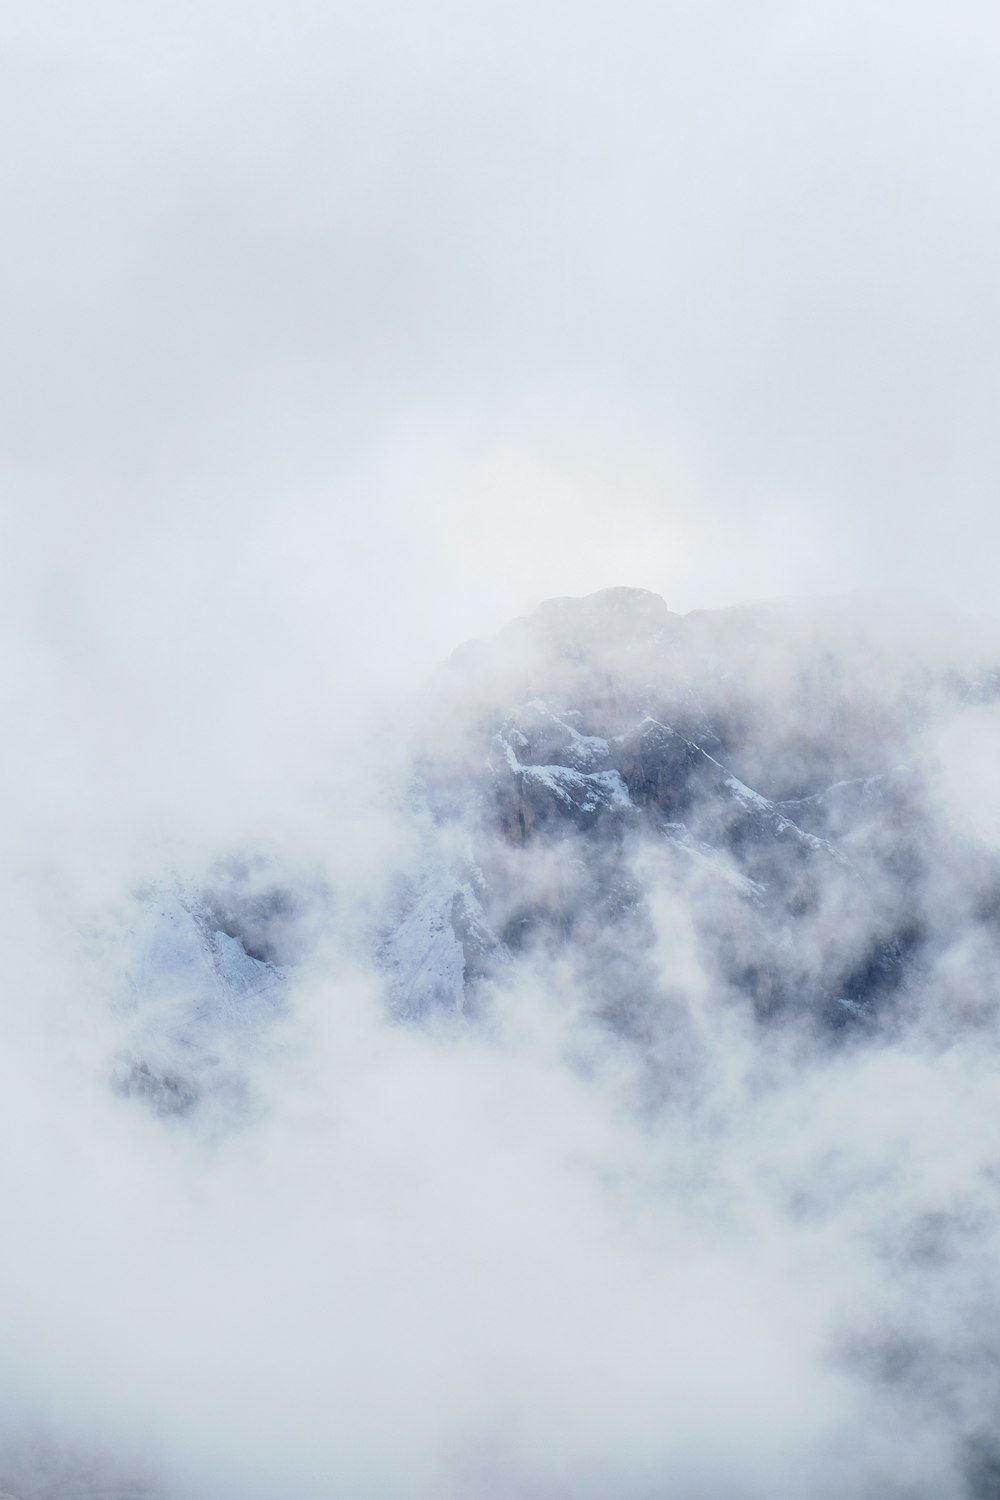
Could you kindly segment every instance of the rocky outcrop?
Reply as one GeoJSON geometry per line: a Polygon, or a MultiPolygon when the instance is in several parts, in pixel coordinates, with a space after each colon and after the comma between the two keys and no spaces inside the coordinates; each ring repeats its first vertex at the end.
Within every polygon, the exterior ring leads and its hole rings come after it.
{"type": "MultiPolygon", "coordinates": [[[[568,957],[584,991],[606,1012],[646,1010],[647,1018],[669,1011],[669,964],[652,973],[648,957],[658,938],[651,908],[663,888],[682,904],[698,937],[700,961],[722,995],[743,997],[761,1018],[796,1017],[827,1031],[866,1024],[900,1000],[919,971],[927,923],[919,877],[935,859],[954,860],[921,800],[919,779],[900,765],[923,712],[940,706],[940,692],[963,693],[966,680],[949,672],[930,691],[924,659],[897,650],[890,667],[853,618],[790,619],[777,610],[680,617],[643,590],[611,590],[588,599],[552,601],[493,640],[457,652],[444,675],[456,723],[468,698],[476,711],[459,756],[438,738],[439,771],[429,755],[423,785],[432,819],[468,831],[479,879],[475,894],[476,964],[461,956],[446,898],[413,897],[395,929],[412,953],[415,928],[426,928],[420,951],[434,953],[433,933],[451,932],[447,981],[426,979],[441,963],[417,963],[403,1011],[421,1016],[441,1000],[455,1011],[514,955],[543,951],[568,957]],[[750,767],[764,785],[744,779],[750,767]],[[832,779],[846,769],[866,774],[832,779]]],[[[398,935],[386,947],[400,973],[398,935]]]]}
{"type": "Polygon", "coordinates": [[[123,1044],[111,1067],[111,1083],[121,1097],[143,1101],[163,1117],[187,1117],[206,1101],[220,1103],[226,1111],[241,1108],[247,1096],[242,1056],[284,1008],[285,969],[249,953],[239,937],[226,930],[202,889],[177,879],[141,892],[125,929],[117,934],[116,948],[123,959],[119,990],[112,1000],[122,1026],[123,1044]]]}
{"type": "MultiPolygon", "coordinates": [[[[560,965],[592,1012],[660,1058],[682,1028],[683,964],[672,960],[662,912],[681,913],[702,979],[720,1002],[747,1005],[761,1021],[794,1020],[827,1036],[858,1031],[909,1002],[922,979],[928,942],[947,919],[932,871],[961,869],[966,886],[948,896],[976,913],[986,950],[999,928],[1000,871],[970,861],[928,808],[919,775],[905,764],[924,717],[969,694],[980,703],[995,673],[929,672],[925,654],[886,653],[851,614],[794,617],[778,609],[681,616],[642,590],[610,590],[585,600],[553,600],[491,641],[465,647],[444,667],[428,706],[430,732],[414,744],[414,812],[427,829],[417,873],[399,884],[371,939],[394,1017],[412,1023],[440,1015],[469,1017],[499,998],[513,966],[542,961],[560,965]]],[[[115,1087],[167,1116],[187,1116],[206,1097],[240,1098],[239,1037],[259,1033],[281,1009],[286,974],[305,954],[313,915],[329,922],[332,898],[320,878],[282,875],[257,857],[220,861],[199,885],[176,884],[145,893],[119,1005],[131,1016],[130,1034],[115,1067],[115,1087]]]]}

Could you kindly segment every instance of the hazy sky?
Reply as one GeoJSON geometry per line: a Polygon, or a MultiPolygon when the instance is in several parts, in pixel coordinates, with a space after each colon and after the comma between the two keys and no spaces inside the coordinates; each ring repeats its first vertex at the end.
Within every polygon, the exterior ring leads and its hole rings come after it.
{"type": "Polygon", "coordinates": [[[1000,19],[990,3],[520,3],[173,0],[132,6],[115,0],[0,2],[0,138],[4,320],[0,352],[0,676],[10,733],[0,750],[34,844],[43,823],[59,844],[69,818],[91,818],[103,841],[109,816],[198,802],[197,822],[231,803],[264,808],[347,746],[358,693],[395,694],[463,640],[488,633],[545,598],[626,583],[654,588],[679,610],[783,595],[891,585],[990,610],[997,549],[1000,215],[993,183],[1000,132],[1000,19]]]}
{"type": "MultiPolygon", "coordinates": [[[[523,1462],[564,1483],[558,1424],[577,1422],[596,1450],[658,1463],[658,1413],[643,1406],[644,1368],[609,1394],[607,1373],[632,1337],[652,1362],[674,1319],[696,1371],[690,1393],[671,1365],[663,1399],[690,1403],[714,1498],[721,1464],[735,1494],[776,1494],[770,1463],[844,1407],[811,1347],[854,1298],[881,1308],[883,1277],[853,1227],[882,1224],[878,1185],[784,1276],[785,1216],[748,1200],[755,1242],[662,1216],[659,1197],[620,1233],[592,1188],[610,1157],[642,1181],[661,1181],[663,1162],[533,1039],[481,1065],[379,1023],[377,976],[320,975],[299,1001],[317,1036],[312,1084],[294,1071],[268,1134],[189,1161],[142,1121],[126,1134],[106,1086],[108,974],[82,972],[79,925],[159,856],[151,824],[204,859],[252,843],[262,823],[362,888],[396,877],[412,846],[352,795],[351,769],[369,772],[393,737],[358,730],[359,696],[419,677],[461,640],[490,632],[545,598],[627,583],[656,589],[678,610],[780,596],[889,586],[993,610],[1000,460],[1000,11],[993,0],[617,0],[280,0],[0,0],[0,686],[4,812],[0,1098],[7,1154],[0,1270],[23,1343],[0,1337],[0,1426],[20,1399],[85,1428],[92,1407],[137,1432],[156,1412],[164,1442],[219,1482],[212,1495],[272,1495],[293,1451],[295,1494],[329,1494],[329,1472],[363,1476],[353,1494],[440,1496],[436,1449],[524,1383],[523,1462]],[[717,1439],[723,1350],[699,1347],[707,1287],[723,1287],[747,1364],[736,1371],[731,1454],[717,1439]],[[597,1322],[589,1363],[576,1344],[575,1310],[592,1292],[597,1322]],[[356,1433],[328,1435],[327,1370],[356,1433]],[[357,1317],[322,1299],[336,1278],[359,1292],[357,1317]],[[478,1162],[498,1161],[500,1234],[478,1162]],[[647,1266],[675,1270],[666,1302],[647,1266]],[[261,1465],[256,1492],[241,1481],[241,1463],[261,1465]],[[410,1217],[400,1180],[428,1205],[410,1217]],[[772,1293],[789,1325],[773,1333],[772,1293]]],[[[893,1097],[935,1183],[995,1172],[993,1060],[971,1043],[946,1058],[790,1079],[775,1109],[738,1083],[718,1166],[725,1190],[786,1141],[791,1187],[819,1173],[810,1157],[848,1123],[846,1175],[868,1184],[870,1121],[885,1129],[903,1208],[923,1209],[884,1102],[893,1097]]],[[[946,784],[992,783],[999,732],[992,710],[946,784]]],[[[959,1271],[944,1332],[985,1322],[959,1271]]],[[[920,1464],[922,1435],[907,1410],[886,1462],[920,1464]]],[[[749,1044],[709,1015],[738,1078],[749,1044]]],[[[926,1306],[917,1280],[900,1294],[902,1327],[926,1306]]],[[[997,1263],[996,1216],[986,1218],[987,1267],[997,1263]]]]}
{"type": "Polygon", "coordinates": [[[888,583],[990,606],[998,525],[998,206],[1000,20],[993,3],[721,3],[520,3],[176,1],[3,4],[0,91],[3,191],[2,481],[13,583],[32,599],[28,621],[64,651],[114,652],[125,619],[131,643],[218,670],[239,650],[364,652],[368,663],[429,660],[550,596],[626,582],[656,588],[677,608],[888,583]]]}

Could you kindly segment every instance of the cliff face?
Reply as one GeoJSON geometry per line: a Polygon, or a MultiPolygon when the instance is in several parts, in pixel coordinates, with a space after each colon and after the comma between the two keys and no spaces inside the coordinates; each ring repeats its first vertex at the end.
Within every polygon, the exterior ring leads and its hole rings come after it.
{"type": "MultiPolygon", "coordinates": [[[[942,871],[963,905],[994,911],[997,873],[991,860],[969,859],[935,811],[912,753],[929,724],[951,707],[996,694],[996,677],[935,662],[924,639],[885,637],[857,600],[817,610],[738,611],[680,617],[640,590],[611,590],[588,599],[553,601],[491,641],[461,649],[444,674],[422,775],[424,806],[450,849],[460,828],[466,852],[457,865],[429,844],[425,874],[381,949],[398,1015],[416,1017],[440,1006],[459,1013],[477,1004],[515,958],[566,959],[581,978],[582,995],[615,1026],[655,1035],[673,1012],[670,961],[651,962],[658,938],[652,909],[665,895],[685,912],[720,1003],[747,1004],[759,1019],[782,1017],[823,1033],[868,1027],[919,997],[922,954],[941,939],[942,871]]],[[[993,916],[987,916],[983,940],[994,941],[993,916]]]]}
{"type": "MultiPolygon", "coordinates": [[[[397,700],[384,717],[404,772],[349,817],[349,788],[330,775],[327,831],[347,855],[309,863],[292,827],[283,851],[215,859],[135,891],[102,935],[80,1036],[42,1100],[67,1118],[55,1164],[43,1148],[50,1124],[25,1088],[45,1173],[67,1200],[65,1254],[38,1289],[20,1347],[59,1370],[65,1337],[49,1308],[54,1295],[80,1351],[80,1392],[105,1371],[109,1457],[84,1454],[76,1421],[33,1443],[0,1425],[0,1490],[17,1497],[218,1493],[200,1458],[206,1417],[223,1467],[246,1446],[249,1460],[224,1493],[277,1493],[250,1466],[306,1455],[306,1485],[408,1495],[425,1431],[459,1408],[427,1466],[423,1495],[679,1494],[989,1500],[1000,1468],[994,1267],[1000,1250],[1000,1141],[993,1104],[1000,1047],[1000,795],[991,789],[1000,735],[998,677],[961,639],[920,619],[903,629],[859,603],[676,616],[655,596],[616,589],[591,599],[554,601],[489,641],[460,649],[421,697],[417,722],[397,700]],[[387,1425],[416,1435],[394,1489],[374,1477],[387,1425]],[[178,1479],[128,1469],[138,1430],[153,1432],[178,1479]],[[360,1392],[362,1439],[347,1463],[331,1420],[360,1392]],[[551,1470],[552,1434],[573,1430],[598,1442],[551,1470]],[[117,1415],[132,1382],[139,1386],[133,1428],[117,1415]],[[748,1485],[765,1433],[775,1460],[748,1485]],[[539,1436],[522,1457],[517,1431],[539,1436]]],[[[351,761],[372,754],[368,732],[343,727],[351,761]]],[[[42,1240],[25,1214],[29,1266],[42,1240]]]]}
{"type": "MultiPolygon", "coordinates": [[[[944,714],[997,697],[997,677],[981,665],[955,666],[962,645],[937,646],[926,625],[891,628],[862,601],[676,616],[654,594],[614,588],[586,599],[550,601],[491,640],[462,647],[437,675],[415,736],[409,806],[424,852],[386,910],[371,918],[364,937],[398,1019],[472,1014],[503,1003],[504,987],[531,967],[559,968],[582,1010],[658,1058],[684,1050],[685,966],[672,956],[663,925],[682,923],[710,1003],[742,1007],[759,1022],[794,1025],[818,1042],[874,1031],[921,1007],[948,939],[949,912],[971,913],[976,944],[990,953],[997,944],[1000,867],[942,819],[921,768],[921,739],[944,714]]],[[[276,872],[260,859],[220,861],[208,879],[149,892],[134,927],[125,1006],[135,1012],[132,1040],[116,1063],[116,1086],[171,1115],[192,1110],[204,1094],[237,1099],[243,1041],[277,1014],[312,922],[337,920],[322,880],[276,872]]]]}

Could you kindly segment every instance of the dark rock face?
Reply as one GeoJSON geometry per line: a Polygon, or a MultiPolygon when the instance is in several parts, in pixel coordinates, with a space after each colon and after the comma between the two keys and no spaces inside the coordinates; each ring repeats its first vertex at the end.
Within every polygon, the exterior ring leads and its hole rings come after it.
{"type": "Polygon", "coordinates": [[[301,960],[305,949],[307,920],[311,909],[329,898],[320,884],[314,881],[279,879],[264,859],[244,856],[240,858],[231,857],[217,862],[201,892],[208,925],[238,941],[250,957],[263,964],[286,965],[301,960]]]}
{"type": "Polygon", "coordinates": [[[699,773],[704,780],[708,764],[704,753],[676,730],[647,717],[631,733],[620,737],[615,744],[616,765],[625,783],[631,800],[637,808],[657,812],[667,819],[680,818],[689,810],[696,794],[699,773]]]}
{"type": "MultiPolygon", "coordinates": [[[[866,1035],[917,1008],[947,942],[951,913],[972,914],[979,964],[1000,960],[1000,867],[983,853],[975,857],[934,809],[914,750],[926,725],[949,706],[998,698],[997,674],[929,665],[927,644],[890,641],[851,602],[814,611],[742,610],[679,617],[643,590],[614,589],[587,599],[551,601],[490,641],[463,647],[443,669],[428,709],[429,731],[414,744],[415,787],[428,832],[422,870],[399,894],[371,941],[397,1017],[477,1014],[527,965],[555,967],[587,1013],[644,1049],[654,1073],[685,1053],[685,998],[692,966],[711,1003],[742,1006],[761,1022],[794,1024],[825,1043],[866,1035]]],[[[331,920],[331,897],[320,878],[284,875],[259,857],[220,860],[198,887],[150,895],[153,924],[136,958],[149,1021],[117,1068],[117,1087],[167,1115],[184,1115],[218,1085],[244,1034],[280,1010],[283,973],[306,955],[313,918],[331,920]],[[192,1000],[180,1024],[167,1002],[179,985],[192,1000]]],[[[955,1000],[972,1011],[985,1005],[979,995],[955,1000]]]]}
{"type": "Polygon", "coordinates": [[[123,1098],[132,1098],[144,1101],[161,1117],[186,1116],[198,1103],[199,1091],[191,1079],[168,1069],[155,1073],[147,1061],[126,1056],[121,1059],[119,1068],[112,1081],[116,1092],[123,1098]]]}
{"type": "MultiPolygon", "coordinates": [[[[586,600],[554,600],[489,643],[463,648],[448,666],[453,719],[468,718],[456,750],[438,740],[423,762],[426,804],[441,827],[466,829],[475,884],[460,903],[431,854],[425,885],[400,915],[384,946],[398,1013],[417,1016],[440,1006],[460,1012],[514,960],[542,956],[569,964],[590,1007],[623,1033],[660,1037],[677,1023],[670,958],[664,954],[656,903],[682,908],[695,933],[699,962],[722,1000],[750,1005],[759,1019],[793,1019],[830,1037],[861,1032],[909,1003],[920,982],[924,945],[939,919],[935,871],[962,868],[962,855],[927,803],[920,775],[905,765],[915,737],[939,704],[982,692],[982,685],[955,673],[930,676],[919,651],[882,648],[850,610],[801,619],[761,610],[678,618],[642,590],[611,590],[586,600]],[[468,954],[470,924],[477,934],[473,960],[468,954]]],[[[990,879],[980,873],[962,897],[989,906],[990,879]]],[[[997,919],[983,917],[992,944],[997,919]]]]}
{"type": "MultiPolygon", "coordinates": [[[[518,1024],[541,997],[541,1031],[570,1019],[551,1046],[577,1082],[613,1078],[613,1101],[656,1147],[656,1192],[684,1194],[712,1156],[739,1149],[712,1184],[705,1211],[714,1225],[722,1202],[739,1236],[742,1210],[731,1184],[761,1171],[748,1222],[805,1234],[806,1276],[831,1274],[839,1310],[843,1259],[861,1266],[870,1311],[830,1329],[821,1357],[861,1384],[875,1412],[945,1421],[952,1483],[891,1487],[891,1493],[975,1500],[1000,1495],[1000,1452],[991,1423],[997,1389],[993,1279],[999,1175],[989,1137],[961,1182],[944,1155],[926,1192],[912,1190],[912,1145],[893,1114],[891,1066],[854,1120],[856,1082],[898,1041],[945,1055],[957,1037],[995,1063],[1000,1025],[1000,859],[993,844],[964,832],[938,798],[922,735],[964,705],[1000,702],[996,675],[927,666],[926,650],[885,649],[852,619],[798,619],[761,610],[678,618],[653,596],[617,589],[592,600],[556,600],[486,645],[464,648],[442,674],[426,737],[416,742],[404,819],[422,858],[342,947],[370,978],[377,968],[392,1021],[446,1035],[489,1045],[504,1004],[518,1024]],[[783,1143],[808,1136],[813,1083],[839,1075],[833,1105],[800,1163],[782,1161],[783,1143]],[[661,1172],[659,1145],[691,1132],[693,1156],[661,1172]],[[886,1077],[887,1138],[867,1147],[886,1077]],[[884,1156],[900,1176],[892,1208],[883,1207],[884,1156]],[[871,1292],[910,1282],[899,1309],[871,1292]]],[[[295,975],[322,925],[340,916],[321,877],[293,875],[257,856],[219,862],[197,881],[167,880],[143,891],[126,918],[122,992],[112,997],[125,1026],[110,1080],[118,1095],[154,1111],[169,1130],[220,1132],[253,1115],[255,1074],[269,1025],[296,1007],[295,975]]],[[[25,1497],[77,1493],[55,1467],[51,1484],[0,1476],[0,1489],[25,1497]]],[[[153,1494],[137,1483],[95,1470],[95,1495],[153,1494]]],[[[395,1031],[391,1040],[422,1053],[427,1039],[395,1031]]],[[[880,1479],[843,1494],[889,1494],[880,1479]]]]}

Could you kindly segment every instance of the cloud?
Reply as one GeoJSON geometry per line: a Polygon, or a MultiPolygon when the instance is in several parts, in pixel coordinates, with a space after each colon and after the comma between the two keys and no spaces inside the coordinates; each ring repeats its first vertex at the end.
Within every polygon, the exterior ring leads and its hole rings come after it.
{"type": "MultiPolygon", "coordinates": [[[[830,742],[831,779],[869,774],[896,722],[882,713],[898,682],[980,651],[928,599],[993,608],[997,235],[988,183],[998,128],[993,10],[887,6],[567,5],[269,5],[73,6],[45,0],[3,19],[4,282],[14,293],[3,349],[0,645],[5,712],[1,1097],[4,1139],[0,1399],[10,1450],[42,1433],[68,1454],[96,1446],[181,1495],[351,1494],[504,1497],[706,1495],[987,1493],[993,1464],[989,1268],[995,1253],[992,707],[915,697],[934,709],[893,796],[862,825],[861,885],[829,868],[780,956],[804,987],[848,981],[841,957],[898,933],[902,855],[923,945],[892,1030],[818,1060],[796,1031],[763,1053],[719,951],[761,941],[726,864],[699,864],[698,851],[629,851],[653,924],[645,979],[668,995],[658,1022],[636,1001],[663,1089],[597,1013],[618,971],[605,923],[580,921],[577,953],[523,953],[474,1024],[416,1030],[388,1024],[368,940],[436,843],[406,781],[414,736],[452,772],[469,750],[451,738],[475,713],[431,694],[430,664],[546,598],[627,581],[659,590],[676,610],[857,588],[910,590],[927,614],[916,644],[855,601],[815,635],[817,658],[860,691],[830,742]],[[285,1015],[239,1054],[252,1104],[240,1128],[152,1118],[107,1087],[135,1019],[120,1003],[125,973],[142,948],[134,893],[174,878],[200,889],[218,858],[250,852],[320,896],[285,1015]]],[[[780,760],[749,736],[735,772],[773,796],[800,796],[833,680],[820,674],[803,696],[783,613],[724,616],[714,645],[735,663],[715,702],[760,697],[786,732],[780,760]]],[[[584,902],[601,870],[491,848],[502,901],[584,902]]],[[[483,835],[470,818],[451,834],[450,861],[483,835]]]]}
{"type": "Polygon", "coordinates": [[[273,535],[288,509],[320,544],[333,526],[341,546],[328,560],[333,597],[365,573],[384,614],[409,625],[430,659],[478,627],[466,573],[487,591],[491,627],[542,597],[634,577],[684,607],[893,582],[990,607],[988,494],[996,457],[985,396],[995,382],[989,330],[996,233],[984,188],[999,120],[990,83],[998,31],[988,5],[967,7],[961,29],[934,3],[917,7],[904,36],[886,6],[861,20],[851,7],[632,5],[612,25],[600,7],[371,7],[361,16],[304,2],[279,19],[269,6],[132,11],[111,0],[86,17],[55,1],[6,22],[9,207],[4,263],[19,293],[4,354],[6,488],[19,512],[32,510],[44,556],[117,577],[150,539],[214,561],[223,581],[260,525],[273,535]],[[517,496],[533,517],[518,560],[503,543],[517,496]],[[411,563],[414,510],[426,521],[418,592],[411,563]],[[604,536],[617,571],[596,579],[593,536],[604,536]],[[457,568],[444,527],[471,539],[457,568]],[[366,526],[356,512],[392,476],[366,526]],[[569,492],[577,525],[564,529],[569,492]]]}
{"type": "MultiPolygon", "coordinates": [[[[41,1432],[62,1465],[103,1450],[112,1475],[133,1464],[168,1494],[327,1494],[331,1483],[368,1495],[649,1495],[668,1485],[694,1495],[977,1494],[989,1470],[995,1361],[989,1333],[998,1143],[991,1127],[996,1018],[986,1002],[990,925],[979,903],[985,867],[959,859],[967,835],[948,809],[949,782],[931,757],[906,782],[919,855],[906,902],[927,928],[920,964],[881,1026],[825,1042],[810,1030],[806,999],[897,915],[898,876],[879,859],[901,845],[893,807],[874,802],[854,858],[864,889],[851,889],[839,864],[820,860],[790,948],[773,950],[804,987],[783,1019],[756,1020],[725,958],[759,904],[736,859],[698,844],[627,842],[622,852],[647,916],[600,921],[601,900],[630,901],[614,848],[507,846],[483,824],[461,768],[450,773],[456,811],[441,848],[454,861],[469,842],[503,903],[552,906],[551,942],[525,943],[487,988],[477,1015],[405,1025],[390,1020],[370,936],[403,877],[434,861],[436,832],[360,737],[349,739],[354,778],[341,783],[333,761],[319,829],[302,838],[314,789],[304,783],[268,808],[272,862],[306,851],[322,873],[311,948],[288,976],[282,1013],[222,1059],[244,1073],[245,1102],[163,1120],[107,1086],[135,1013],[120,1001],[127,968],[145,974],[136,881],[158,858],[199,881],[224,837],[259,824],[210,820],[150,849],[138,824],[69,818],[59,851],[47,836],[7,912],[2,1088],[5,1139],[17,1144],[4,1171],[6,1323],[0,1377],[14,1494],[22,1483],[15,1440],[41,1432]]],[[[197,991],[190,968],[175,995],[142,980],[138,1002],[150,1025],[171,1026],[197,991]]],[[[753,643],[761,702],[782,701],[790,661],[753,643]]],[[[837,632],[820,610],[828,684],[852,680],[853,640],[830,656],[837,632]]],[[[748,722],[747,743],[800,732],[782,717],[748,722]]],[[[167,808],[182,818],[189,788],[166,781],[167,808]]],[[[894,660],[904,687],[906,654],[890,639],[876,677],[894,660]]],[[[460,723],[447,716],[431,744],[441,755],[460,723]]],[[[14,847],[31,845],[30,802],[14,847]]]]}

